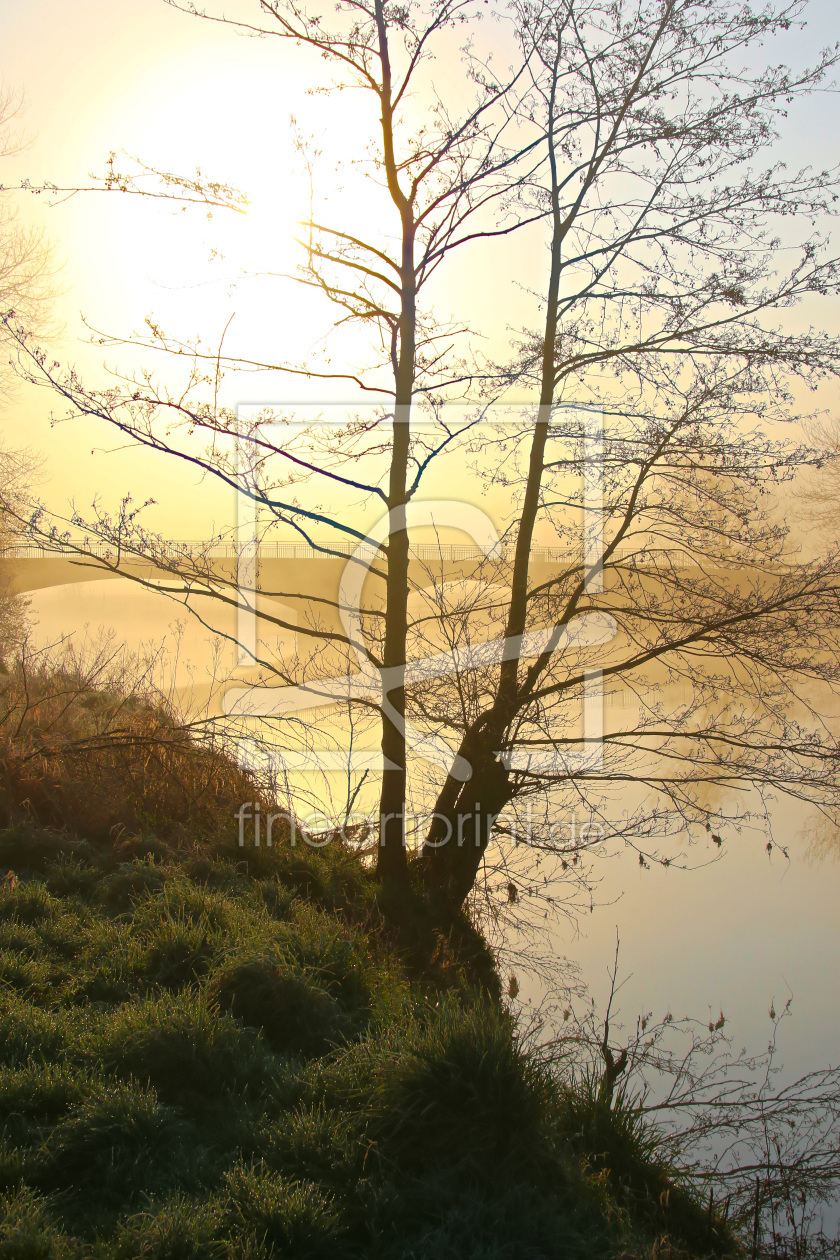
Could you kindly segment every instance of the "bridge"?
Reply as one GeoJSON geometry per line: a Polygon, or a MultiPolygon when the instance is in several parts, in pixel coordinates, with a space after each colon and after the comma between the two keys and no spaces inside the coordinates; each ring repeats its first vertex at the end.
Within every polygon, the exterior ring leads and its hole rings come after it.
{"type": "MultiPolygon", "coordinates": [[[[233,542],[197,540],[154,541],[145,556],[135,547],[120,553],[114,545],[97,540],[78,539],[69,541],[23,542],[0,547],[0,583],[13,595],[87,582],[130,578],[164,591],[184,590],[185,578],[197,597],[203,586],[237,587],[244,593],[256,591],[256,607],[277,614],[296,626],[315,613],[324,629],[342,631],[338,610],[341,583],[353,556],[363,564],[359,580],[365,579],[362,607],[375,605],[382,592],[382,579],[363,570],[383,559],[375,547],[343,541],[316,541],[314,545],[293,541],[275,541],[242,547],[233,542]]],[[[487,556],[476,544],[424,543],[410,548],[409,581],[411,591],[427,591],[439,584],[474,580],[487,556]]],[[[582,551],[556,546],[538,546],[531,549],[529,574],[532,585],[542,585],[583,561],[582,551]]],[[[640,552],[638,547],[617,553],[619,561],[635,552],[643,567],[665,564],[674,568],[686,568],[692,561],[679,550],[640,552]]],[[[484,576],[505,588],[514,549],[506,545],[494,550],[484,576]]],[[[247,645],[253,645],[254,629],[240,624],[247,645]]]]}
{"type": "MultiPolygon", "coordinates": [[[[359,548],[353,543],[326,541],[312,545],[289,541],[264,542],[258,547],[200,540],[155,541],[153,555],[139,555],[135,550],[119,553],[115,547],[99,541],[63,543],[20,543],[0,548],[0,581],[11,593],[20,594],[88,582],[130,578],[162,591],[185,590],[185,580],[197,593],[216,584],[256,592],[256,608],[299,628],[316,618],[326,632],[343,630],[338,608],[342,579],[353,556],[367,567],[382,558],[374,546],[359,548]]],[[[476,578],[487,555],[476,545],[426,543],[410,549],[409,578],[411,589],[417,593],[443,583],[466,582],[476,578]]],[[[236,628],[240,666],[247,666],[241,687],[225,693],[223,712],[254,715],[276,713],[282,693],[271,688],[254,688],[248,684],[258,640],[256,615],[239,613],[236,628]]],[[[582,563],[582,550],[544,546],[531,548],[529,579],[535,587],[582,563]]],[[[283,693],[283,708],[302,716],[330,706],[329,683],[296,697],[294,687],[283,693]]],[[[642,567],[667,566],[684,570],[693,563],[684,551],[643,551],[637,547],[618,554],[619,561],[634,553],[642,567]]],[[[492,552],[486,576],[497,588],[507,588],[513,548],[492,552]]],[[[366,576],[361,607],[373,606],[382,590],[381,580],[371,573],[366,576]]],[[[611,626],[590,627],[582,642],[603,643],[612,639],[616,624],[607,618],[611,626]]],[[[359,753],[359,765],[378,764],[378,753],[359,753]]],[[[337,680],[345,691],[346,664],[337,680]]],[[[295,635],[291,650],[296,651],[301,635],[295,635]]],[[[621,699],[617,692],[610,705],[621,699]]]]}
{"type": "MultiPolygon", "coordinates": [[[[236,544],[185,540],[156,544],[147,556],[128,549],[121,554],[113,544],[80,541],[76,543],[23,543],[0,546],[0,577],[6,580],[11,593],[22,594],[57,586],[135,576],[150,580],[171,581],[178,570],[204,571],[225,581],[236,581],[253,563],[259,571],[258,588],[267,594],[276,590],[297,591],[313,586],[338,592],[338,583],[352,556],[372,566],[377,562],[377,548],[342,541],[311,544],[278,541],[242,547],[236,544]]],[[[431,579],[455,580],[472,577],[487,554],[478,546],[445,543],[415,545],[410,548],[409,580],[415,590],[427,587],[431,579]]],[[[582,562],[582,551],[556,546],[532,547],[529,567],[535,584],[582,562]]],[[[660,548],[642,553],[642,564],[664,559],[673,567],[684,568],[691,562],[684,552],[660,548]]],[[[512,546],[495,549],[488,558],[503,564],[513,562],[512,546]]],[[[641,550],[625,548],[613,557],[621,560],[641,550]]]]}
{"type": "MultiPolygon", "coordinates": [[[[383,584],[375,571],[382,558],[376,547],[338,540],[316,541],[314,545],[293,541],[275,541],[241,547],[233,542],[214,540],[152,541],[148,555],[140,555],[137,548],[121,552],[104,541],[79,539],[70,541],[22,542],[0,548],[0,581],[11,594],[22,594],[86,582],[129,578],[170,594],[190,586],[192,602],[212,586],[240,590],[242,602],[255,604],[256,612],[239,612],[236,629],[240,666],[252,663],[260,612],[279,617],[292,628],[316,622],[328,633],[344,631],[339,609],[342,579],[348,575],[348,566],[358,561],[359,607],[374,607],[382,596],[383,584]]],[[[445,583],[469,582],[477,577],[487,554],[475,544],[439,543],[417,543],[410,549],[409,582],[412,592],[428,591],[445,583]]],[[[529,573],[534,586],[551,580],[582,561],[582,552],[558,546],[532,548],[529,573]]],[[[514,550],[507,545],[492,552],[483,577],[506,590],[514,550]]],[[[682,553],[670,553],[666,563],[684,568],[687,558],[682,553]]]]}

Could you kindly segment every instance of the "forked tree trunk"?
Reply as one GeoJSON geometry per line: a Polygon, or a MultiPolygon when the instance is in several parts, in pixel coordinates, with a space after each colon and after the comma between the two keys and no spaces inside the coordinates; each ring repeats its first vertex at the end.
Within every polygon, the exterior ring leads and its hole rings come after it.
{"type": "Polygon", "coordinates": [[[498,817],[512,797],[510,775],[504,764],[495,757],[489,743],[482,739],[482,747],[473,750],[471,759],[473,774],[469,781],[461,784],[451,808],[436,814],[426,840],[421,857],[421,870],[425,884],[443,897],[452,910],[460,907],[468,896],[474,884],[498,817]]]}
{"type": "MultiPolygon", "coordinates": [[[[422,865],[425,882],[446,893],[453,908],[460,906],[471,890],[490,840],[496,819],[512,797],[510,773],[498,756],[504,733],[527,697],[520,694],[519,657],[512,655],[501,663],[495,703],[465,738],[461,752],[474,770],[468,783],[458,784],[450,774],[438,798],[435,814],[423,848],[422,865]],[[451,838],[443,841],[448,830],[451,838]]],[[[527,624],[529,560],[539,507],[546,447],[554,398],[558,300],[563,242],[568,225],[561,217],[553,135],[554,97],[556,83],[556,64],[549,107],[548,154],[552,180],[552,247],[542,354],[540,396],[530,453],[529,466],[515,550],[505,637],[509,639],[523,635],[527,624]]]]}

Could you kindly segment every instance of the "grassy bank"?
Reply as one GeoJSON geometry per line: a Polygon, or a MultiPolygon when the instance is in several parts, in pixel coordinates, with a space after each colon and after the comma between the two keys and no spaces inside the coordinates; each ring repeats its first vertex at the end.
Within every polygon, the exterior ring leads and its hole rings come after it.
{"type": "Polygon", "coordinates": [[[493,957],[465,916],[444,923],[409,888],[397,903],[386,903],[368,867],[340,842],[318,850],[286,840],[269,849],[239,848],[232,807],[256,791],[218,751],[196,749],[176,731],[160,742],[167,723],[154,710],[86,689],[72,679],[66,686],[26,690],[26,713],[0,751],[0,1258],[88,1257],[173,1260],[208,1257],[375,1258],[386,1260],[521,1260],[730,1254],[732,1243],[657,1158],[656,1140],[628,1107],[604,1107],[593,1087],[574,1085],[528,1056],[504,1005],[493,957]]]}
{"type": "Polygon", "coordinates": [[[419,940],[429,940],[428,924],[404,946],[378,902],[376,885],[356,858],[336,844],[324,850],[239,850],[230,838],[175,849],[149,838],[97,844],[27,825],[0,834],[0,970],[1,1256],[205,1257],[220,1256],[499,1258],[645,1255],[662,1232],[700,1256],[720,1247],[703,1213],[671,1186],[646,1137],[625,1115],[605,1113],[519,1051],[512,1022],[475,965],[460,966],[449,928],[421,966],[419,940]]]}

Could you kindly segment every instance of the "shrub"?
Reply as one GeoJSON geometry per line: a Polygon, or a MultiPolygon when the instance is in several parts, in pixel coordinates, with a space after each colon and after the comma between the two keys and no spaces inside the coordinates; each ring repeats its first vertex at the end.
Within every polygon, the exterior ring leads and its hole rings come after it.
{"type": "Polygon", "coordinates": [[[163,698],[149,686],[147,671],[105,641],[82,647],[21,654],[4,679],[3,702],[5,720],[0,731],[0,822],[11,827],[27,820],[107,843],[118,832],[155,834],[156,842],[210,834],[229,825],[238,802],[262,798],[253,778],[240,768],[222,744],[194,738],[189,726],[179,722],[163,698]]]}
{"type": "Polygon", "coordinates": [[[634,1218],[698,1246],[703,1250],[711,1250],[715,1243],[707,1211],[678,1182],[675,1171],[663,1156],[661,1135],[645,1116],[638,1099],[622,1088],[617,1089],[611,1105],[599,1095],[598,1084],[593,1077],[586,1075],[563,1090],[558,1126],[561,1134],[595,1172],[607,1177],[612,1195],[634,1218]]]}

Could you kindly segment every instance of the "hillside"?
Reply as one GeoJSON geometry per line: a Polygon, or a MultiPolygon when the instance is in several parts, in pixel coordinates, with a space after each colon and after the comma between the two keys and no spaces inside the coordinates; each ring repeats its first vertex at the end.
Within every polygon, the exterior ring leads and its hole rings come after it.
{"type": "Polygon", "coordinates": [[[403,1260],[523,1260],[732,1254],[733,1242],[656,1159],[656,1140],[628,1107],[599,1104],[596,1082],[567,1081],[526,1054],[504,1002],[492,954],[465,916],[444,922],[409,888],[397,904],[387,902],[364,860],[336,839],[319,850],[286,838],[271,848],[238,847],[234,803],[258,791],[220,751],[197,746],[154,709],[54,673],[6,686],[7,720],[0,760],[0,1257],[18,1260],[262,1257],[403,1260]]]}
{"type": "Polygon", "coordinates": [[[358,1257],[499,1258],[643,1255],[669,1226],[706,1254],[717,1240],[706,1234],[705,1214],[672,1191],[669,1223],[658,1199],[669,1182],[618,1119],[598,1137],[615,1145],[612,1154],[585,1150],[582,1100],[518,1051],[513,1023],[498,1001],[441,948],[425,975],[405,959],[377,904],[376,889],[358,860],[335,844],[323,851],[240,850],[223,842],[176,850],[148,838],[97,845],[45,830],[17,826],[0,835],[0,867],[5,876],[0,904],[0,1110],[3,1116],[1,1257],[358,1257]]]}

